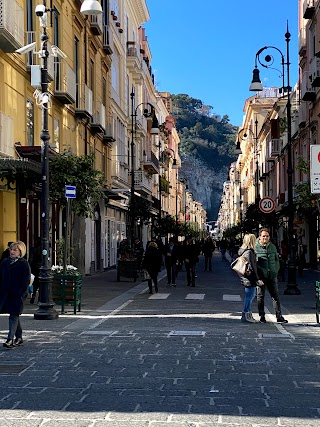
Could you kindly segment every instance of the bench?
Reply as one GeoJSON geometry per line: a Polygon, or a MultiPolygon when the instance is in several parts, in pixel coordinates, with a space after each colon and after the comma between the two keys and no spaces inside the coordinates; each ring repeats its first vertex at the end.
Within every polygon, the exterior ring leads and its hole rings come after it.
{"type": "Polygon", "coordinates": [[[66,305],[72,305],[74,309],[74,314],[81,311],[81,296],[82,280],[82,276],[80,275],[75,276],[71,275],[56,274],[53,279],[52,286],[52,296],[54,303],[61,306],[61,313],[64,313],[66,305]]]}
{"type": "Polygon", "coordinates": [[[316,301],[316,319],[317,323],[319,323],[320,307],[320,282],[318,281],[315,282],[316,301]]]}

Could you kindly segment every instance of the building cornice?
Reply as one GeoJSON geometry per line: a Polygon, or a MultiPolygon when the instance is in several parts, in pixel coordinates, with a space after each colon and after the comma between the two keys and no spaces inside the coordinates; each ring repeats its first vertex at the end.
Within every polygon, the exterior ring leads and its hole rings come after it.
{"type": "Polygon", "coordinates": [[[135,12],[138,23],[141,25],[146,22],[150,19],[150,16],[149,11],[147,7],[146,2],[145,0],[132,0],[132,5],[133,9],[135,12]]]}

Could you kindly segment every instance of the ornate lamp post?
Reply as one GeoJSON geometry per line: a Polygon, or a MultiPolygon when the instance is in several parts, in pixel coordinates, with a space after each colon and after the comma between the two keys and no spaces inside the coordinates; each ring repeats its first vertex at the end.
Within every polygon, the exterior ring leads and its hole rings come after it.
{"type": "MultiPolygon", "coordinates": [[[[42,29],[41,40],[41,48],[39,55],[42,61],[41,68],[41,82],[42,128],[40,138],[42,142],[41,147],[42,180],[41,195],[41,233],[42,257],[39,278],[39,289],[40,287],[38,308],[34,314],[34,319],[39,320],[52,320],[58,318],[58,314],[54,308],[54,304],[52,300],[52,278],[48,255],[49,249],[49,156],[49,145],[50,137],[48,129],[48,119],[49,115],[48,111],[50,98],[48,91],[48,60],[50,53],[48,50],[48,43],[47,24],[48,12],[52,13],[54,9],[48,8],[46,0],[42,0],[42,4],[36,5],[35,12],[39,18],[42,29]]],[[[102,9],[100,3],[96,0],[85,0],[82,5],[80,11],[87,15],[96,15],[102,13],[102,9]]]]}
{"type": "Polygon", "coordinates": [[[294,214],[293,191],[293,178],[292,155],[291,117],[291,106],[290,93],[291,89],[290,84],[290,71],[289,46],[291,34],[289,32],[287,23],[287,30],[285,34],[286,46],[286,60],[283,53],[277,47],[271,46],[266,46],[262,48],[256,53],[255,62],[255,67],[253,71],[253,79],[249,89],[252,91],[262,91],[263,89],[259,75],[258,63],[265,68],[272,68],[275,59],[270,55],[266,55],[264,59],[265,62],[261,62],[260,56],[263,51],[272,49],[278,51],[281,57],[282,75],[282,83],[283,97],[286,93],[287,101],[286,107],[287,121],[287,135],[288,139],[287,148],[287,157],[288,165],[287,169],[288,183],[288,240],[289,250],[288,273],[288,279],[287,286],[284,292],[285,294],[296,295],[300,295],[301,293],[297,286],[296,279],[296,254],[294,238],[294,214]],[[287,78],[287,84],[285,87],[285,73],[287,78]]]}
{"type": "Polygon", "coordinates": [[[159,128],[158,121],[155,114],[155,109],[153,105],[149,103],[141,103],[135,106],[135,94],[133,86],[130,96],[131,98],[131,142],[130,146],[131,150],[131,185],[130,196],[131,194],[130,213],[131,220],[130,227],[130,238],[131,248],[134,244],[135,225],[136,219],[135,210],[135,139],[137,120],[137,112],[139,107],[143,106],[143,113],[142,113],[145,118],[152,118],[152,127],[150,132],[153,136],[159,134],[159,128]]]}

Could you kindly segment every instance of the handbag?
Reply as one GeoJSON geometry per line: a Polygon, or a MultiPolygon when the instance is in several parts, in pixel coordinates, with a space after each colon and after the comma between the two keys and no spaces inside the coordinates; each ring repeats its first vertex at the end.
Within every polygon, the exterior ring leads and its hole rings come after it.
{"type": "Polygon", "coordinates": [[[141,273],[141,277],[142,281],[147,281],[151,279],[151,278],[147,270],[146,269],[142,269],[141,273]]]}
{"type": "Polygon", "coordinates": [[[241,254],[239,257],[230,264],[231,268],[241,276],[246,276],[250,275],[251,272],[250,265],[249,261],[244,257],[241,254]]]}

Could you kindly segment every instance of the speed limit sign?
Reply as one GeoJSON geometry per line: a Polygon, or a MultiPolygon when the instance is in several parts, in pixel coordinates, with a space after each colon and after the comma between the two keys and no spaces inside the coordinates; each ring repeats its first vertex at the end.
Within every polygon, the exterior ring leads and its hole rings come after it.
{"type": "Polygon", "coordinates": [[[265,197],[261,199],[259,203],[259,209],[264,213],[271,213],[275,208],[275,204],[274,200],[270,197],[265,197]]]}

